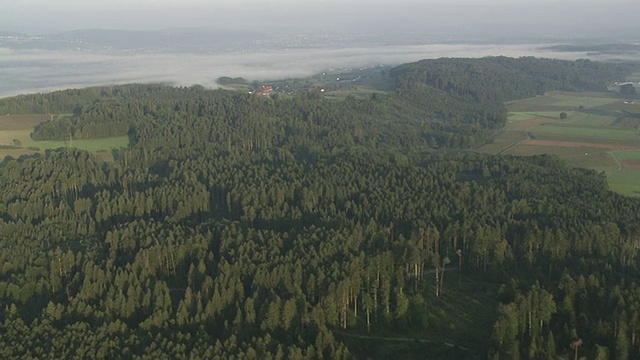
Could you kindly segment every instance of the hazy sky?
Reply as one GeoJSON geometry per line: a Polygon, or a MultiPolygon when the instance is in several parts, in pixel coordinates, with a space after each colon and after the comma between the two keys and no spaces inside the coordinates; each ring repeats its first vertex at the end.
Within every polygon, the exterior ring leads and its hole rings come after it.
{"type": "MultiPolygon", "coordinates": [[[[640,0],[298,0],[0,0],[0,32],[23,32],[34,35],[81,29],[159,30],[184,27],[199,28],[185,38],[175,37],[172,43],[160,33],[107,32],[112,35],[104,42],[55,40],[56,36],[26,41],[0,40],[0,97],[18,93],[117,83],[165,81],[183,85],[200,84],[212,86],[218,76],[242,76],[249,79],[271,79],[309,75],[327,68],[382,64],[392,65],[421,59],[451,56],[477,57],[491,55],[561,57],[575,58],[587,55],[574,53],[554,54],[538,50],[535,44],[597,38],[604,42],[640,41],[640,0]],[[197,50],[207,42],[222,51],[197,50]],[[117,49],[136,49],[132,52],[120,53],[117,49]],[[194,45],[181,50],[186,43],[194,45]]],[[[76,39],[76,33],[61,39],[76,39]]]]}
{"type": "Polygon", "coordinates": [[[113,0],[0,0],[0,31],[24,31],[34,33],[88,28],[150,30],[178,27],[226,27],[255,29],[269,31],[281,29],[297,31],[312,30],[337,31],[344,30],[370,32],[402,31],[474,34],[508,35],[514,33],[557,36],[593,36],[607,34],[634,34],[639,25],[640,1],[632,0],[376,0],[113,0]]]}

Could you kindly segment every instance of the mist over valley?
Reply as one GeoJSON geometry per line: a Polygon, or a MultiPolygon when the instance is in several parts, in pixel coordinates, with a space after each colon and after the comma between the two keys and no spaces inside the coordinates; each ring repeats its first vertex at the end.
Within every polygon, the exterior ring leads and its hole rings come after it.
{"type": "Polygon", "coordinates": [[[31,35],[8,32],[0,33],[0,97],[29,93],[101,85],[132,83],[165,83],[183,86],[199,85],[216,88],[215,79],[222,76],[240,76],[250,80],[272,80],[294,77],[305,77],[326,69],[381,65],[393,65],[430,58],[453,57],[479,57],[501,55],[514,57],[529,56],[574,60],[579,58],[604,59],[630,59],[639,52],[633,44],[612,55],[607,51],[591,52],[588,44],[575,48],[560,47],[544,38],[532,43],[530,38],[500,44],[489,41],[456,41],[439,39],[427,40],[415,34],[400,37],[364,35],[356,32],[332,33],[301,33],[279,32],[264,33],[246,30],[206,30],[185,28],[159,31],[94,30],[80,30],[43,35],[31,35]]]}

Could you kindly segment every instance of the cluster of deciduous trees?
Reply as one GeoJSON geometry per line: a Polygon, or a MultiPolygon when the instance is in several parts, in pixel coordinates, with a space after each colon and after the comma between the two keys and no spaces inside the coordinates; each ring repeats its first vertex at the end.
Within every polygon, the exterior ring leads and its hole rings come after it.
{"type": "MultiPolygon", "coordinates": [[[[133,143],[129,148],[115,151],[116,162],[101,163],[91,153],[61,148],[39,156],[5,160],[0,168],[0,303],[0,356],[7,358],[31,357],[268,358],[347,358],[354,355],[334,331],[383,332],[421,331],[430,325],[422,310],[442,294],[445,265],[459,257],[463,277],[502,285],[493,334],[479,334],[489,345],[469,356],[503,359],[563,357],[573,352],[566,344],[583,338],[582,354],[631,358],[640,356],[638,270],[640,201],[608,192],[604,176],[588,170],[571,169],[554,157],[515,158],[429,150],[432,145],[420,132],[432,127],[418,121],[366,117],[369,113],[396,114],[404,112],[371,100],[332,102],[313,95],[288,99],[266,99],[243,94],[139,85],[71,92],[77,99],[93,99],[81,110],[96,109],[95,124],[108,123],[116,117],[130,120],[133,143]],[[112,103],[118,90],[128,95],[112,103]]],[[[456,122],[432,122],[462,132],[456,122]]],[[[21,97],[4,103],[26,106],[21,97]]]]}

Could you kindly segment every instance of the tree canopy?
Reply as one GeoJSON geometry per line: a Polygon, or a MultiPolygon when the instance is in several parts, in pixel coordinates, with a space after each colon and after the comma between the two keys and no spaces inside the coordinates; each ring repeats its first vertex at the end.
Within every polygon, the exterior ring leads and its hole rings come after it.
{"type": "Polygon", "coordinates": [[[340,335],[346,333],[411,335],[431,327],[424,309],[442,299],[443,284],[454,279],[444,270],[459,266],[461,278],[498,286],[495,324],[466,355],[471,358],[550,358],[574,354],[568,344],[582,338],[581,354],[635,358],[640,356],[639,276],[640,200],[609,192],[603,173],[571,168],[554,156],[515,157],[482,155],[460,150],[488,141],[504,115],[499,101],[530,94],[519,87],[501,89],[500,68],[509,73],[539,70],[566,80],[543,84],[581,86],[579,79],[591,69],[585,88],[597,83],[596,75],[623,70],[623,65],[529,59],[494,58],[479,60],[456,59],[428,61],[396,67],[397,92],[385,99],[326,100],[318,93],[277,99],[227,91],[148,85],[131,85],[75,90],[2,99],[0,104],[14,112],[53,111],[74,115],[40,125],[33,137],[77,136],[88,139],[127,132],[133,140],[129,148],[114,151],[115,162],[101,162],[92,153],[71,149],[50,150],[42,155],[5,160],[0,167],[0,300],[0,356],[4,358],[318,358],[350,358],[359,356],[340,335]],[[485,92],[472,84],[495,84],[485,92]],[[555,67],[577,72],[567,75],[555,67]],[[496,74],[483,71],[489,64],[496,74]]]}

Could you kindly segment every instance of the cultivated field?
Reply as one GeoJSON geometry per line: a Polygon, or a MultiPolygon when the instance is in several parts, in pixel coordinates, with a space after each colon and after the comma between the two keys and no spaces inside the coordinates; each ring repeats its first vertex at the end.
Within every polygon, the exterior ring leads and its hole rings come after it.
{"type": "Polygon", "coordinates": [[[44,150],[65,147],[71,147],[94,152],[103,160],[108,161],[113,160],[110,150],[116,148],[120,148],[128,146],[130,140],[127,136],[99,139],[83,140],[61,141],[35,141],[29,136],[33,128],[42,122],[50,119],[45,115],[6,115],[0,117],[0,159],[10,156],[15,158],[25,155],[30,155],[43,152],[44,150]]]}
{"type": "Polygon", "coordinates": [[[640,105],[609,94],[552,92],[543,96],[507,103],[507,107],[510,112],[506,127],[496,139],[494,143],[482,147],[478,150],[486,153],[518,155],[551,154],[564,158],[570,166],[589,168],[606,174],[611,189],[627,195],[640,196],[640,105]],[[560,113],[566,113],[566,119],[560,119],[560,113]]]}

